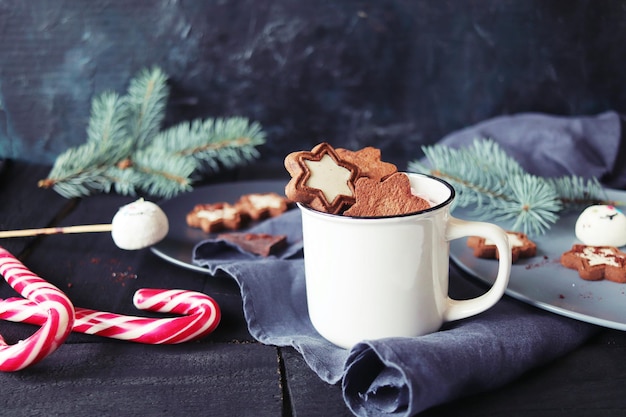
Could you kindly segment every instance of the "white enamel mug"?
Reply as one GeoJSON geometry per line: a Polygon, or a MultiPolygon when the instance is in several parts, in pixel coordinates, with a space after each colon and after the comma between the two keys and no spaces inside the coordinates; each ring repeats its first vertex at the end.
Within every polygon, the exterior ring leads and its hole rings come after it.
{"type": "Polygon", "coordinates": [[[306,289],[309,315],[312,323],[321,336],[340,347],[349,348],[360,341],[390,337],[414,337],[437,331],[444,322],[461,319],[480,313],[493,306],[502,296],[508,284],[511,267],[511,251],[505,230],[490,223],[459,220],[450,215],[450,206],[456,196],[453,187],[443,180],[425,175],[408,173],[414,193],[428,198],[433,204],[431,208],[414,214],[389,217],[359,218],[324,213],[299,205],[302,214],[306,289]],[[448,295],[449,263],[449,240],[473,235],[484,237],[495,243],[500,255],[497,277],[491,288],[481,296],[467,300],[453,300],[448,295]]]}

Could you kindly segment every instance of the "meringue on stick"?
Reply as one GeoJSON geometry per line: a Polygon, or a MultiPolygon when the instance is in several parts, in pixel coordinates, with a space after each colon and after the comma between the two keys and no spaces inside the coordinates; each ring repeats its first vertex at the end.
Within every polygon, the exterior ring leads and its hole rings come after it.
{"type": "Polygon", "coordinates": [[[121,249],[132,250],[140,249],[157,243],[167,235],[169,229],[169,225],[167,217],[160,207],[151,202],[140,199],[132,203],[121,207],[113,218],[111,224],[100,224],[45,228],[4,231],[0,231],[0,238],[22,237],[55,234],[67,234],[101,232],[111,232],[114,243],[121,249]]]}

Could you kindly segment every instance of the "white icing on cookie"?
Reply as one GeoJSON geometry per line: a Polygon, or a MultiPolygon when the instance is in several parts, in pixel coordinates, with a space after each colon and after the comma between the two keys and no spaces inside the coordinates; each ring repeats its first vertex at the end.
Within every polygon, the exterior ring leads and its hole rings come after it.
{"type": "MultiPolygon", "coordinates": [[[[510,233],[506,232],[509,243],[511,247],[520,247],[524,246],[524,242],[520,239],[518,235],[514,233],[510,233]]],[[[487,238],[486,237],[484,244],[487,245],[495,245],[495,242],[487,238]]]]}
{"type": "Polygon", "coordinates": [[[321,190],[325,197],[328,203],[332,204],[338,196],[343,195],[352,197],[353,193],[348,184],[352,174],[350,170],[338,165],[327,153],[318,161],[314,161],[306,160],[304,161],[308,168],[311,174],[306,184],[307,186],[321,190]]]}
{"type": "Polygon", "coordinates": [[[234,219],[238,211],[236,207],[230,206],[226,206],[218,209],[208,210],[201,210],[196,213],[199,218],[204,218],[212,222],[221,219],[234,219]]]}
{"type": "Polygon", "coordinates": [[[248,197],[252,205],[257,209],[262,208],[280,208],[282,203],[283,202],[281,198],[274,195],[250,194],[248,197]]]}
{"type": "Polygon", "coordinates": [[[612,205],[594,205],[585,209],[580,215],[575,226],[575,231],[576,237],[586,245],[595,246],[613,246],[618,247],[626,245],[626,216],[612,205]]]}
{"type": "Polygon", "coordinates": [[[584,248],[582,253],[579,253],[576,255],[588,260],[589,266],[606,265],[618,267],[620,266],[616,259],[616,255],[611,249],[607,248],[595,249],[591,247],[584,248]]]}
{"type": "Polygon", "coordinates": [[[169,225],[167,217],[160,207],[153,203],[140,199],[136,201],[120,208],[112,220],[112,229],[111,233],[115,244],[122,249],[131,250],[140,249],[155,244],[164,238],[167,234],[169,229],[169,225]]]}

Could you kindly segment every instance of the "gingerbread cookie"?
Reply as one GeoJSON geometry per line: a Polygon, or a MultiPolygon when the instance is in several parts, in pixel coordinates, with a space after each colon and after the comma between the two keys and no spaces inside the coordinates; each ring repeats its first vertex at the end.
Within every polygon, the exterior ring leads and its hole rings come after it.
{"type": "Polygon", "coordinates": [[[244,251],[266,257],[278,253],[287,246],[286,235],[257,234],[253,233],[227,233],[218,235],[218,238],[232,243],[236,245],[244,251]]]}
{"type": "Polygon", "coordinates": [[[216,232],[225,229],[235,230],[243,226],[245,219],[242,215],[240,210],[235,206],[227,203],[222,202],[213,204],[198,204],[187,214],[186,219],[187,224],[191,227],[202,229],[206,233],[216,232]]]}
{"type": "Polygon", "coordinates": [[[360,171],[360,176],[380,181],[397,172],[397,167],[393,164],[381,161],[381,152],[379,149],[372,147],[366,147],[357,151],[352,151],[341,148],[337,148],[336,151],[340,158],[353,164],[359,167],[360,171]]]}
{"type": "Polygon", "coordinates": [[[616,247],[606,246],[593,246],[574,244],[572,249],[562,254],[560,261],[563,266],[577,270],[581,278],[592,281],[596,281],[604,279],[619,283],[626,283],[626,253],[620,251],[616,247]]]}
{"type": "MultiPolygon", "coordinates": [[[[536,255],[537,247],[535,243],[525,234],[520,232],[506,231],[507,236],[511,247],[512,262],[516,262],[520,258],[528,258],[536,255]]],[[[467,241],[467,246],[473,249],[473,255],[479,258],[499,259],[498,251],[494,243],[483,237],[475,236],[470,236],[467,241]]]]}
{"type": "Polygon", "coordinates": [[[366,217],[394,216],[422,211],[431,207],[430,203],[426,200],[422,198],[412,194],[409,178],[406,174],[397,172],[382,181],[374,180],[369,178],[363,177],[357,180],[355,189],[356,201],[351,207],[344,212],[345,216],[366,217]]]}
{"type": "Polygon", "coordinates": [[[289,207],[289,201],[288,199],[273,192],[267,193],[254,193],[242,195],[235,205],[241,212],[244,215],[255,221],[270,217],[275,217],[285,212],[289,207]]]}
{"type": "Polygon", "coordinates": [[[327,143],[321,143],[313,148],[310,152],[304,151],[294,152],[285,157],[285,167],[292,177],[285,189],[286,196],[291,200],[306,204],[317,210],[334,214],[338,214],[355,203],[355,195],[354,184],[360,173],[359,168],[352,163],[340,158],[332,146],[327,143]]]}

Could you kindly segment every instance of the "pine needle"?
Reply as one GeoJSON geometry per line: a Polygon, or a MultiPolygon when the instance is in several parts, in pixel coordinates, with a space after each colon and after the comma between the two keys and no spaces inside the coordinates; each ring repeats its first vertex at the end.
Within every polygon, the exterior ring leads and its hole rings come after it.
{"type": "Polygon", "coordinates": [[[530,235],[540,235],[544,233],[558,220],[558,212],[563,208],[557,192],[545,179],[536,176],[525,174],[518,174],[508,178],[507,182],[510,192],[506,199],[499,199],[494,206],[494,221],[500,221],[513,220],[512,230],[518,230],[530,235]]]}
{"type": "Polygon", "coordinates": [[[169,89],[166,84],[167,76],[158,68],[156,67],[151,70],[143,70],[138,77],[131,81],[128,91],[127,99],[130,112],[129,117],[129,132],[137,147],[143,147],[157,134],[164,118],[166,102],[169,94],[169,89]]]}
{"type": "Polygon", "coordinates": [[[142,180],[143,188],[147,192],[152,195],[158,195],[169,198],[183,191],[188,191],[192,190],[190,177],[196,168],[196,164],[194,160],[170,153],[165,150],[152,147],[151,148],[137,152],[133,161],[133,169],[138,172],[143,176],[142,180]]]}
{"type": "Polygon", "coordinates": [[[586,179],[579,176],[564,176],[566,177],[550,178],[548,180],[557,191],[563,204],[566,209],[576,209],[590,205],[606,203],[608,198],[600,183],[597,178],[586,179]]]}
{"type": "Polygon", "coordinates": [[[587,206],[593,204],[602,204],[604,192],[598,180],[594,178],[588,180],[580,177],[568,176],[557,178],[545,178],[529,174],[494,141],[487,139],[475,139],[470,146],[462,148],[453,148],[443,145],[435,145],[423,148],[428,164],[417,161],[410,162],[408,167],[409,171],[426,173],[443,178],[452,184],[457,194],[456,207],[473,207],[472,214],[479,219],[510,223],[508,228],[532,235],[543,235],[559,218],[559,214],[565,210],[587,206]]]}
{"type": "Polygon", "coordinates": [[[38,182],[40,187],[53,189],[66,198],[82,197],[101,192],[114,192],[125,195],[134,195],[141,193],[168,198],[192,189],[192,176],[197,178],[206,166],[217,172],[223,166],[230,168],[245,163],[259,155],[256,147],[265,142],[265,136],[259,124],[240,117],[198,120],[191,123],[183,122],[164,131],[160,131],[169,92],[166,75],[157,67],[139,72],[137,77],[131,80],[126,97],[113,92],[105,92],[93,99],[87,133],[86,143],[67,150],[58,156],[47,178],[38,182]]]}
{"type": "Polygon", "coordinates": [[[172,153],[184,157],[192,157],[197,161],[199,169],[203,167],[203,163],[215,171],[219,170],[219,164],[229,167],[237,166],[251,159],[258,157],[256,146],[263,144],[266,138],[259,123],[251,123],[245,118],[235,117],[228,119],[218,119],[196,120],[191,123],[182,123],[166,130],[155,137],[152,147],[166,149],[172,153]]]}
{"type": "Polygon", "coordinates": [[[115,143],[123,141],[128,133],[126,129],[126,123],[127,101],[123,99],[115,92],[105,92],[93,100],[89,124],[87,130],[87,141],[101,143],[115,143]]]}

